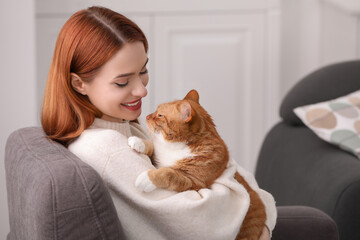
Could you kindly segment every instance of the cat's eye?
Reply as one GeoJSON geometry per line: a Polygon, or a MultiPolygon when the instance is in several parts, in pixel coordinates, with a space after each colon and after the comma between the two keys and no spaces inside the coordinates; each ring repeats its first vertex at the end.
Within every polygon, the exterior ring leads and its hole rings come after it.
{"type": "Polygon", "coordinates": [[[160,118],[164,116],[160,114],[157,114],[157,118],[158,117],[160,118]]]}

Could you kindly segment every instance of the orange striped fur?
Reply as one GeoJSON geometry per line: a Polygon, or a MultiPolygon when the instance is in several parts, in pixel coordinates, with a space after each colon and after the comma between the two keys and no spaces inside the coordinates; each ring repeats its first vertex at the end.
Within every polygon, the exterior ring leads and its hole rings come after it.
{"type": "MultiPolygon", "coordinates": [[[[226,145],[218,133],[211,117],[199,104],[199,96],[196,90],[191,90],[183,100],[179,100],[159,105],[155,112],[147,116],[147,124],[149,131],[153,137],[154,149],[154,153],[152,157],[154,164],[160,168],[148,171],[149,178],[157,188],[161,188],[178,191],[197,190],[208,187],[222,174],[226,167],[229,160],[229,153],[226,145]],[[163,152],[169,152],[168,156],[163,152]],[[175,155],[174,159],[171,155],[175,155]]],[[[265,225],[266,216],[264,204],[257,193],[253,190],[239,173],[236,173],[234,177],[239,183],[243,185],[248,192],[250,197],[250,206],[244,220],[236,239],[247,240],[258,240],[265,225]]],[[[149,149],[149,142],[145,148],[149,149]]]]}

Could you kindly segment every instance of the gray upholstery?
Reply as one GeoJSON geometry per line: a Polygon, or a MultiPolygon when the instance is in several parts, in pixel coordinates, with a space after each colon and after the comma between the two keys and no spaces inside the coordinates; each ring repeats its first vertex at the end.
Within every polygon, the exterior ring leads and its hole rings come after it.
{"type": "Polygon", "coordinates": [[[351,154],[322,140],[304,125],[299,123],[299,119],[293,114],[292,108],[306,104],[310,104],[339,97],[360,89],[360,61],[352,61],[343,63],[331,65],[320,69],[301,80],[289,93],[284,99],[280,112],[283,120],[273,127],[267,135],[264,141],[259,155],[256,173],[256,177],[260,186],[274,195],[278,205],[301,205],[310,206],[322,210],[335,220],[338,227],[341,240],[360,240],[360,160],[351,154]]]}
{"type": "Polygon", "coordinates": [[[331,240],[335,240],[339,239],[337,227],[335,223],[328,215],[317,209],[309,207],[299,206],[283,206],[278,208],[278,215],[277,224],[273,232],[272,240],[318,240],[322,239],[331,240]]]}
{"type": "MultiPolygon", "coordinates": [[[[9,137],[6,148],[5,162],[9,209],[10,231],[7,240],[21,240],[34,239],[38,240],[67,239],[124,239],[123,232],[111,198],[99,175],[90,167],[80,160],[61,145],[45,138],[43,131],[38,126],[17,130],[9,137]]],[[[327,217],[323,212],[309,208],[298,207],[279,208],[279,221],[274,231],[273,240],[289,239],[330,240],[337,240],[338,236],[336,226],[333,220],[327,217]]]]}
{"type": "Polygon", "coordinates": [[[334,64],[324,67],[319,70],[312,73],[302,79],[288,92],[283,101],[280,108],[280,115],[286,123],[294,125],[303,125],[300,119],[294,114],[293,109],[299,106],[325,101],[339,97],[360,89],[360,61],[351,61],[334,64]]]}
{"type": "Polygon", "coordinates": [[[10,231],[7,240],[24,239],[51,240],[49,239],[121,239],[122,233],[120,223],[110,196],[99,176],[95,171],[76,157],[61,145],[45,138],[42,129],[38,127],[21,129],[13,133],[8,139],[5,156],[5,162],[9,209],[10,231]]]}

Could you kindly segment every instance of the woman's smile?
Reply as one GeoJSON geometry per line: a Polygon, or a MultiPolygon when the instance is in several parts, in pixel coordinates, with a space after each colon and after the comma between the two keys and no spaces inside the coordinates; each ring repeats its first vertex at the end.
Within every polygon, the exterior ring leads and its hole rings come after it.
{"type": "Polygon", "coordinates": [[[122,103],[121,105],[127,109],[131,111],[136,111],[141,108],[142,103],[142,99],[140,99],[142,98],[138,99],[132,102],[122,103]]]}

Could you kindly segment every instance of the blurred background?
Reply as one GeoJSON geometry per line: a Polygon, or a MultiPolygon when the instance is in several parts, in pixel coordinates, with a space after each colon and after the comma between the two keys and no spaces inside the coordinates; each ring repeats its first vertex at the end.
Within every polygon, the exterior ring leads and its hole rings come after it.
{"type": "MultiPolygon", "coordinates": [[[[254,172],[259,149],[266,133],[279,119],[278,112],[281,101],[291,87],[303,77],[319,67],[337,62],[351,60],[360,58],[360,0],[354,0],[192,0],[105,0],[101,1],[81,0],[22,0],[12,1],[0,0],[0,111],[2,115],[0,130],[0,156],[3,161],[6,139],[13,130],[29,126],[40,126],[40,114],[44,87],[57,35],[65,21],[76,11],[95,5],[108,7],[127,16],[138,24],[146,34],[150,45],[149,54],[149,69],[150,75],[149,94],[143,106],[143,116],[154,111],[159,103],[181,98],[191,89],[196,88],[200,94],[200,102],[213,117],[220,133],[229,147],[232,157],[249,171],[254,172]]],[[[0,239],[5,239],[9,230],[4,163],[0,171],[0,239]]]]}

